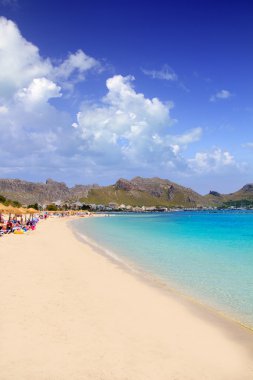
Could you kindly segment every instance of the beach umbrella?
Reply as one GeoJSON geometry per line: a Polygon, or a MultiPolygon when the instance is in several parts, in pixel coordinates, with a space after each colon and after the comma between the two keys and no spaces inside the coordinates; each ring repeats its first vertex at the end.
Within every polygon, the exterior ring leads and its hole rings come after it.
{"type": "Polygon", "coordinates": [[[11,205],[7,206],[2,204],[0,206],[0,210],[3,212],[8,213],[9,211],[13,211],[14,207],[10,206],[11,205]]]}
{"type": "Polygon", "coordinates": [[[28,208],[27,210],[30,215],[30,216],[32,219],[33,221],[33,214],[37,213],[39,211],[34,209],[35,208],[28,208]]]}
{"type": "Polygon", "coordinates": [[[3,215],[6,211],[6,207],[8,207],[2,204],[0,204],[0,222],[2,219],[2,213],[3,215]]]}
{"type": "Polygon", "coordinates": [[[18,209],[13,207],[13,206],[10,205],[5,207],[5,212],[9,213],[10,214],[15,213],[18,209]]]}
{"type": "Polygon", "coordinates": [[[19,215],[22,214],[21,209],[14,207],[10,205],[8,206],[1,204],[0,205],[0,220],[3,213],[4,214],[9,214],[9,220],[11,216],[11,214],[19,215]]]}
{"type": "Polygon", "coordinates": [[[28,213],[28,209],[22,207],[18,210],[20,210],[21,214],[27,214],[28,213]]]}
{"type": "Polygon", "coordinates": [[[16,213],[18,216],[22,216],[22,215],[27,213],[27,209],[21,207],[16,209],[16,213]]]}
{"type": "Polygon", "coordinates": [[[16,209],[13,207],[9,205],[10,206],[6,206],[2,207],[2,212],[8,214],[9,214],[9,220],[10,218],[12,213],[15,213],[17,209],[16,209]]]}
{"type": "Polygon", "coordinates": [[[0,222],[2,219],[2,215],[5,211],[6,206],[0,203],[0,222]]]}
{"type": "Polygon", "coordinates": [[[12,213],[13,213],[17,215],[21,214],[20,208],[15,207],[11,206],[12,213]]]}
{"type": "Polygon", "coordinates": [[[39,211],[33,208],[28,208],[27,211],[31,214],[37,213],[39,211]]]}
{"type": "Polygon", "coordinates": [[[27,220],[26,215],[28,214],[28,210],[26,208],[22,207],[19,208],[18,216],[22,217],[21,218],[21,222],[23,222],[23,215],[25,215],[25,221],[26,223],[26,218],[27,220]]]}
{"type": "Polygon", "coordinates": [[[22,213],[20,213],[20,209],[16,207],[10,206],[8,207],[10,207],[9,210],[10,215],[13,214],[16,216],[18,216],[22,213]]]}

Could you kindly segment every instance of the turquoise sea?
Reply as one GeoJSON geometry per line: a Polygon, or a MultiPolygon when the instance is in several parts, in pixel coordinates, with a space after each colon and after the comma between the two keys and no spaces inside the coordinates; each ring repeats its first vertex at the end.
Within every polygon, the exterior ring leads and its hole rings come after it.
{"type": "Polygon", "coordinates": [[[242,211],[216,212],[180,212],[167,213],[139,214],[114,215],[109,217],[82,219],[74,221],[72,225],[76,231],[91,242],[95,242],[101,247],[106,248],[106,253],[159,279],[164,283],[216,309],[253,328],[253,212],[242,211]]]}

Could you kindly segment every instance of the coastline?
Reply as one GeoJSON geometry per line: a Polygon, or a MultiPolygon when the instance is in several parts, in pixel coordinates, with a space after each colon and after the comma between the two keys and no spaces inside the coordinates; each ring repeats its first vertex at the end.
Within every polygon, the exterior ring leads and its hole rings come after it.
{"type": "MultiPolygon", "coordinates": [[[[159,290],[188,304],[188,307],[192,307],[196,306],[198,312],[202,311],[207,312],[207,317],[212,315],[215,318],[217,318],[217,322],[222,324],[222,322],[234,324],[238,325],[242,328],[247,330],[253,333],[253,327],[245,323],[228,313],[206,303],[198,298],[191,295],[187,294],[187,290],[181,290],[174,283],[163,280],[159,277],[146,271],[135,264],[134,262],[120,256],[116,253],[104,247],[103,247],[94,240],[73,228],[73,220],[68,222],[68,226],[79,241],[88,246],[93,250],[106,258],[113,263],[120,266],[120,268],[126,271],[132,276],[136,276],[139,280],[143,281],[149,285],[158,288],[159,290]]],[[[252,348],[252,354],[253,352],[253,346],[252,348]]]]}
{"type": "Polygon", "coordinates": [[[10,236],[0,240],[0,296],[3,311],[0,316],[0,377],[4,379],[44,380],[52,378],[56,380],[107,379],[127,379],[136,380],[157,379],[161,380],[174,379],[247,380],[253,378],[253,334],[235,323],[215,314],[203,307],[179,296],[175,293],[152,285],[149,280],[144,280],[138,275],[126,270],[119,264],[98,253],[86,243],[78,241],[65,219],[51,219],[40,224],[37,230],[28,236],[10,236]]]}

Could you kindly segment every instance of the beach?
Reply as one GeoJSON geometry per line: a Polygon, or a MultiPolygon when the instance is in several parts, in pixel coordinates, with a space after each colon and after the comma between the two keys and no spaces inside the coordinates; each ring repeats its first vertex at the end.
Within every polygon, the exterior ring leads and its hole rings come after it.
{"type": "Polygon", "coordinates": [[[173,292],[158,287],[125,269],[119,264],[100,254],[88,245],[78,240],[68,224],[68,218],[53,218],[39,223],[37,230],[22,236],[10,235],[0,239],[0,380],[82,380],[86,379],[103,380],[179,380],[183,379],[238,380],[251,380],[253,376],[253,333],[237,324],[216,314],[202,306],[191,302],[173,292]]]}

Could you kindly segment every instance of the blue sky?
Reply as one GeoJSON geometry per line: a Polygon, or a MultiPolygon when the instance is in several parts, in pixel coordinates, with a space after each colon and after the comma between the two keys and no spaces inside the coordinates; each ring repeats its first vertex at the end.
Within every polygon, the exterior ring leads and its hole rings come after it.
{"type": "Polygon", "coordinates": [[[137,175],[166,177],[203,193],[210,191],[231,192],[249,182],[253,182],[253,74],[253,6],[250,1],[148,1],[144,3],[131,1],[96,1],[88,2],[73,0],[68,4],[61,1],[0,0],[0,140],[0,177],[17,178],[42,181],[49,177],[66,182],[70,185],[77,183],[90,183],[111,184],[121,177],[131,178],[137,175]]]}

